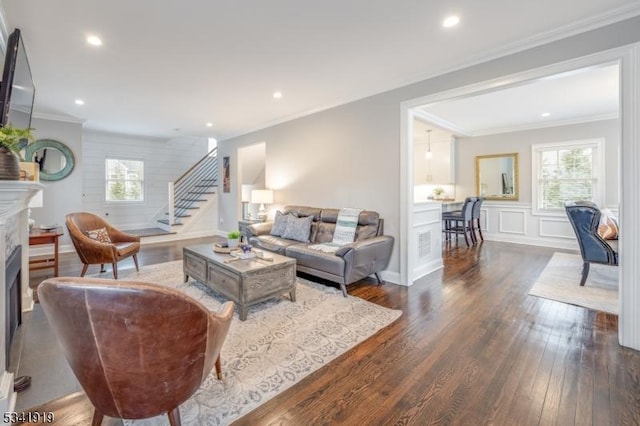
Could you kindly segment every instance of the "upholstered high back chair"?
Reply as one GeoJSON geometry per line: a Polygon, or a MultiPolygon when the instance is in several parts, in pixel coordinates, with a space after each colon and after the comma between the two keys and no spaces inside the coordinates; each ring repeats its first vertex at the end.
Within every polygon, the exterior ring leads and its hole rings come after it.
{"type": "Polygon", "coordinates": [[[132,255],[137,271],[138,267],[137,254],[140,248],[140,237],[119,231],[99,216],[84,212],[66,214],[66,226],[77,253],[83,264],[81,278],[85,275],[89,265],[96,264],[101,264],[101,272],[104,272],[104,263],[111,263],[114,279],[118,279],[117,262],[132,255]]]}
{"type": "Polygon", "coordinates": [[[609,242],[601,237],[598,233],[598,227],[600,223],[601,212],[595,204],[589,201],[565,202],[565,208],[567,215],[576,235],[580,249],[583,262],[582,277],[579,285],[584,286],[590,269],[590,263],[597,263],[618,266],[617,241],[609,242]]]}
{"type": "Polygon", "coordinates": [[[443,231],[445,234],[446,241],[450,242],[453,235],[457,239],[458,234],[463,234],[467,246],[470,246],[469,238],[474,245],[476,241],[475,233],[472,228],[472,221],[473,207],[478,198],[476,197],[467,197],[464,202],[461,210],[457,211],[447,212],[442,213],[443,231]]]}
{"type": "Polygon", "coordinates": [[[87,278],[63,277],[45,280],[39,287],[40,301],[47,318],[74,373],[95,409],[92,425],[100,425],[104,415],[125,419],[141,419],[167,413],[171,425],[180,425],[179,405],[195,393],[215,365],[220,380],[220,351],[229,329],[234,309],[233,301],[225,303],[217,313],[213,313],[198,302],[180,291],[148,283],[87,278]]]}

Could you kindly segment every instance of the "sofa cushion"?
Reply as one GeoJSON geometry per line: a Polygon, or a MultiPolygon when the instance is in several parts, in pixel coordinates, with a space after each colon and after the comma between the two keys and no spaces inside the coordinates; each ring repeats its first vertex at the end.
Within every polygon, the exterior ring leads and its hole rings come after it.
{"type": "Polygon", "coordinates": [[[284,213],[290,213],[297,217],[303,217],[312,216],[314,221],[319,221],[322,209],[313,207],[299,206],[285,206],[284,213]]]}
{"type": "Polygon", "coordinates": [[[278,236],[278,237],[282,236],[289,222],[289,219],[294,216],[291,214],[283,214],[280,210],[276,211],[274,220],[270,234],[273,236],[278,236]]]}
{"type": "Polygon", "coordinates": [[[249,241],[251,245],[260,248],[283,255],[285,254],[285,249],[289,246],[295,244],[300,244],[295,241],[269,235],[252,236],[249,241]]]}
{"type": "Polygon", "coordinates": [[[286,239],[290,239],[301,242],[310,242],[309,238],[311,229],[311,223],[313,219],[313,216],[306,216],[308,217],[293,218],[293,217],[289,219],[285,230],[282,237],[286,239]]]}
{"type": "Polygon", "coordinates": [[[296,259],[297,265],[315,269],[338,276],[343,276],[345,268],[345,261],[340,257],[332,253],[325,253],[317,250],[309,249],[307,244],[295,244],[286,248],[285,252],[286,256],[296,259]]]}
{"type": "Polygon", "coordinates": [[[311,241],[319,243],[328,243],[332,242],[335,229],[335,223],[331,223],[319,222],[318,225],[318,230],[315,239],[311,241]]]}

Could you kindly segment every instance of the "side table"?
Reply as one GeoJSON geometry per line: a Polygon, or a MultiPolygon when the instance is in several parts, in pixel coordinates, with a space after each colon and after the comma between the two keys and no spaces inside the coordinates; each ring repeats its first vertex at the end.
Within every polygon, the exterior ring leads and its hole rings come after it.
{"type": "Polygon", "coordinates": [[[250,234],[248,230],[248,226],[254,224],[263,222],[261,220],[253,219],[247,219],[245,220],[239,220],[238,223],[238,229],[241,234],[244,238],[244,241],[248,243],[248,241],[250,234]]]}
{"type": "Polygon", "coordinates": [[[63,227],[58,227],[50,230],[44,230],[35,228],[30,231],[29,236],[29,245],[31,246],[49,244],[53,244],[54,248],[53,256],[44,258],[38,258],[29,261],[29,270],[35,270],[53,268],[54,270],[54,277],[58,277],[59,237],[63,235],[63,227]]]}

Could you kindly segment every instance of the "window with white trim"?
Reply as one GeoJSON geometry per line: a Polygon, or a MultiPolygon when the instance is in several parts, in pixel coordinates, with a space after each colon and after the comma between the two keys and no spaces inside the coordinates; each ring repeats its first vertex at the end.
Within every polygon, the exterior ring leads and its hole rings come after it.
{"type": "Polygon", "coordinates": [[[534,214],[559,214],[564,215],[564,205],[566,201],[587,200],[600,204],[603,198],[604,188],[604,139],[588,139],[575,141],[532,145],[532,197],[534,214]]]}
{"type": "Polygon", "coordinates": [[[106,173],[106,180],[105,200],[109,202],[118,202],[122,201],[133,202],[144,201],[144,162],[139,160],[110,159],[106,159],[105,167],[106,173]]]}

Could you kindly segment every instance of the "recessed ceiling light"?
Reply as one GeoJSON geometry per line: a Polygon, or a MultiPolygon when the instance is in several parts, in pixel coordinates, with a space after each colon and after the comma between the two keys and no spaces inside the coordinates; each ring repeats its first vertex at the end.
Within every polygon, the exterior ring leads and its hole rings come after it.
{"type": "Polygon", "coordinates": [[[280,91],[277,91],[273,93],[273,98],[276,99],[280,99],[284,96],[283,95],[280,91]]]}
{"type": "Polygon", "coordinates": [[[211,122],[207,122],[206,125],[208,127],[212,127],[213,125],[213,123],[211,122]]]}
{"type": "Polygon", "coordinates": [[[84,105],[85,102],[81,99],[77,99],[74,101],[76,105],[84,105]]]}
{"type": "Polygon", "coordinates": [[[88,44],[92,45],[93,46],[101,46],[102,44],[102,40],[97,36],[93,35],[89,35],[86,40],[88,44]]]}
{"type": "Polygon", "coordinates": [[[448,28],[455,26],[460,22],[460,18],[458,16],[454,15],[448,17],[442,22],[443,27],[448,28]]]}
{"type": "Polygon", "coordinates": [[[541,114],[541,117],[545,118],[550,116],[551,114],[549,112],[545,112],[541,114]]]}

